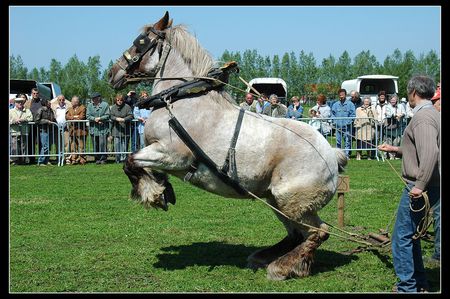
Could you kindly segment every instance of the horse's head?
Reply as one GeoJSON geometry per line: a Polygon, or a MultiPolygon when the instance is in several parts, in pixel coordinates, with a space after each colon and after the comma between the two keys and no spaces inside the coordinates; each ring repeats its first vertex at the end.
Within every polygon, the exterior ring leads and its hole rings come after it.
{"type": "Polygon", "coordinates": [[[143,32],[134,41],[132,46],[122,53],[123,54],[112,67],[109,73],[109,83],[116,89],[122,88],[128,83],[130,78],[138,78],[139,76],[154,77],[158,71],[158,64],[162,55],[163,45],[167,28],[170,28],[172,24],[172,20],[169,20],[169,15],[167,11],[164,16],[156,23],[152,26],[145,26],[143,32]]]}

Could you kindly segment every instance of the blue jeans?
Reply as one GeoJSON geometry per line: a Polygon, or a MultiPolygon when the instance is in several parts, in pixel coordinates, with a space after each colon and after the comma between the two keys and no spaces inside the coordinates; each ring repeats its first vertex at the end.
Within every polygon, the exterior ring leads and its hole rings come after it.
{"type": "Polygon", "coordinates": [[[336,144],[337,148],[342,148],[342,135],[344,135],[345,149],[345,153],[348,158],[349,156],[349,151],[351,148],[351,127],[350,125],[346,125],[340,126],[336,125],[336,144]]]}
{"type": "Polygon", "coordinates": [[[434,253],[431,258],[435,259],[440,260],[440,200],[433,206],[432,207],[433,213],[433,217],[434,221],[433,224],[435,236],[434,237],[434,253]]]}
{"type": "Polygon", "coordinates": [[[38,159],[38,164],[47,164],[49,161],[49,155],[48,157],[49,151],[49,133],[45,130],[40,129],[40,145],[41,143],[40,155],[38,159]],[[46,155],[48,156],[43,156],[46,155]]]}
{"type": "Polygon", "coordinates": [[[126,157],[127,159],[127,154],[123,152],[127,152],[128,150],[128,145],[130,138],[130,136],[121,136],[119,137],[114,137],[114,147],[116,152],[121,152],[120,154],[116,154],[115,162],[117,163],[125,161],[126,157]]]}
{"type": "MultiPolygon", "coordinates": [[[[401,196],[392,238],[392,252],[394,268],[397,276],[400,280],[397,284],[398,292],[416,292],[421,288],[428,288],[428,284],[425,276],[425,272],[423,264],[420,239],[413,240],[412,237],[416,231],[417,226],[424,215],[424,210],[419,212],[415,212],[410,209],[410,199],[408,194],[409,190],[405,187],[401,196]]],[[[439,187],[429,187],[427,191],[431,207],[440,200],[439,187]]],[[[423,205],[423,201],[418,200],[418,206],[412,207],[419,210],[423,205]]],[[[414,186],[411,184],[408,185],[410,189],[414,186]]]]}

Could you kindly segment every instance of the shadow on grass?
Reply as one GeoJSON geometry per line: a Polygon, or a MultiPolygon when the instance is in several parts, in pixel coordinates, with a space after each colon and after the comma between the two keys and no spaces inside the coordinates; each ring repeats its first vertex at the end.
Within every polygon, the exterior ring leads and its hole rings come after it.
{"type": "MultiPolygon", "coordinates": [[[[247,257],[255,251],[266,247],[247,246],[240,244],[231,244],[213,241],[215,242],[199,242],[186,245],[163,247],[161,250],[168,253],[157,254],[158,261],[153,266],[156,268],[163,268],[167,270],[173,270],[184,269],[193,266],[209,266],[209,272],[216,266],[234,266],[240,268],[247,268],[247,257]]],[[[355,256],[349,256],[330,251],[318,249],[316,253],[315,264],[312,266],[313,270],[312,274],[323,272],[331,271],[338,267],[345,265],[358,258],[355,256]]]]}

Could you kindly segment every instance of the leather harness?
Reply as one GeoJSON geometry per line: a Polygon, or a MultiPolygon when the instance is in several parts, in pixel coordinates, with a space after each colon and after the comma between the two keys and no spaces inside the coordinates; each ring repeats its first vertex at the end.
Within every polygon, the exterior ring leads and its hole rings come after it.
{"type": "MultiPolygon", "coordinates": [[[[245,111],[241,108],[224,165],[221,168],[213,161],[209,157],[192,138],[172,113],[170,109],[171,104],[181,99],[202,95],[212,90],[222,90],[225,85],[228,81],[230,73],[235,71],[239,72],[236,62],[232,61],[219,68],[214,68],[209,71],[207,76],[184,82],[162,91],[148,98],[139,99],[136,105],[140,108],[152,108],[154,110],[165,107],[169,110],[170,118],[169,125],[192,152],[195,157],[194,163],[190,166],[189,170],[184,179],[186,181],[190,180],[198,167],[199,163],[202,163],[220,179],[226,184],[231,187],[240,195],[249,195],[248,191],[238,183],[238,178],[235,157],[235,149],[245,111]]],[[[156,30],[150,27],[149,30],[156,34],[156,38],[150,39],[146,34],[140,34],[133,43],[136,49],[136,53],[133,57],[128,50],[122,54],[128,65],[122,66],[119,59],[118,64],[122,69],[126,71],[128,78],[132,76],[127,73],[138,63],[147,52],[154,51],[158,46],[160,54],[160,59],[156,68],[150,73],[141,74],[144,76],[155,76],[164,65],[171,48],[170,43],[163,44],[165,36],[165,32],[156,30]]]]}

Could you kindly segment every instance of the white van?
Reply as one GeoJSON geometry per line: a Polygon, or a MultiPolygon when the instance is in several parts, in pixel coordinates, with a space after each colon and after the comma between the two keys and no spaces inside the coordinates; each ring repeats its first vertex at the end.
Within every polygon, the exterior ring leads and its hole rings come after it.
{"type": "MultiPolygon", "coordinates": [[[[279,97],[280,102],[286,105],[287,101],[286,96],[287,98],[287,84],[283,79],[279,78],[272,78],[255,78],[249,81],[249,85],[255,89],[260,93],[265,93],[269,98],[271,94],[275,94],[279,97]]],[[[255,93],[250,87],[247,87],[246,92],[250,92],[255,93]]]]}
{"type": "Polygon", "coordinates": [[[340,88],[346,89],[348,95],[350,95],[351,91],[354,90],[359,92],[362,99],[366,96],[370,96],[372,105],[376,105],[378,97],[378,91],[384,90],[387,95],[398,94],[398,77],[389,75],[363,75],[365,76],[360,76],[355,79],[343,81],[340,88]]]}

